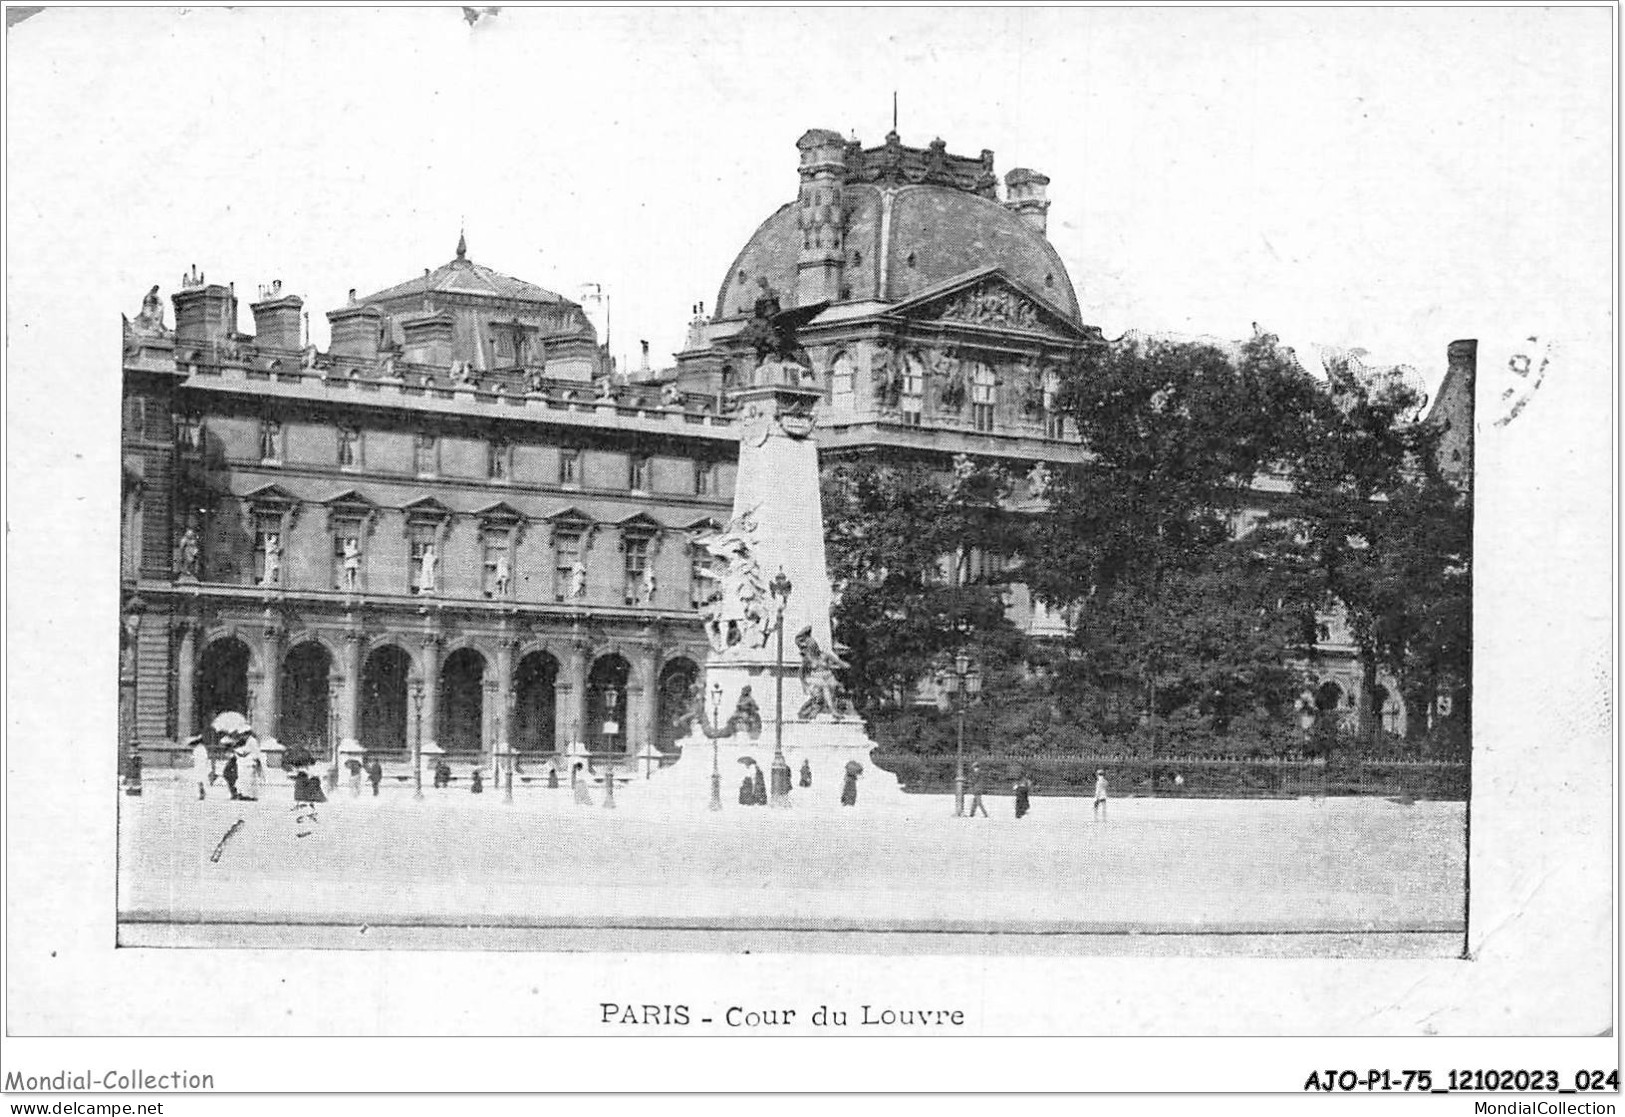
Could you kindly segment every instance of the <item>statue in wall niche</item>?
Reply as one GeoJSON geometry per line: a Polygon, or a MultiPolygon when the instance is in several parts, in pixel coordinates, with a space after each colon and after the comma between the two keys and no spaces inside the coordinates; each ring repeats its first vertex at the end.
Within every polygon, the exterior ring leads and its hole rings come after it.
{"type": "Polygon", "coordinates": [[[588,574],[584,561],[578,556],[570,569],[570,595],[575,598],[585,598],[587,591],[588,574]]]}
{"type": "Polygon", "coordinates": [[[794,643],[801,657],[800,677],[807,697],[797,714],[798,720],[809,720],[822,714],[839,717],[851,712],[851,706],[834,672],[848,667],[847,663],[834,654],[824,651],[813,636],[810,624],[796,635],[794,643]]]}
{"type": "Polygon", "coordinates": [[[639,594],[641,603],[647,605],[653,603],[657,590],[657,581],[653,566],[649,565],[644,568],[639,585],[639,594]]]}
{"type": "Polygon", "coordinates": [[[352,536],[345,540],[343,550],[343,566],[346,588],[352,591],[358,589],[361,558],[361,554],[358,540],[352,536]]]}
{"type": "Polygon", "coordinates": [[[264,559],[263,574],[260,585],[268,587],[280,584],[281,564],[281,547],[279,539],[276,535],[267,535],[264,542],[263,549],[264,559]]]}
{"type": "Polygon", "coordinates": [[[139,630],[141,619],[140,611],[132,610],[126,612],[121,619],[120,632],[120,678],[132,678],[135,673],[139,630]]]}
{"type": "Polygon", "coordinates": [[[966,400],[965,362],[948,350],[931,350],[929,366],[937,380],[939,402],[945,409],[956,412],[961,410],[966,400]]]}
{"type": "Polygon", "coordinates": [[[508,559],[505,555],[499,555],[495,562],[494,577],[495,596],[505,598],[508,594],[508,589],[511,578],[511,571],[508,559]]]}
{"type": "Polygon", "coordinates": [[[174,571],[176,575],[195,579],[199,577],[200,540],[197,531],[191,527],[186,527],[176,545],[174,559],[174,571]]]}
{"type": "Polygon", "coordinates": [[[1027,474],[1028,492],[1029,498],[1035,500],[1046,500],[1052,481],[1051,473],[1046,463],[1038,461],[1027,474]]]}
{"type": "Polygon", "coordinates": [[[420,593],[433,593],[436,589],[438,558],[434,544],[425,544],[420,563],[420,593]]]}

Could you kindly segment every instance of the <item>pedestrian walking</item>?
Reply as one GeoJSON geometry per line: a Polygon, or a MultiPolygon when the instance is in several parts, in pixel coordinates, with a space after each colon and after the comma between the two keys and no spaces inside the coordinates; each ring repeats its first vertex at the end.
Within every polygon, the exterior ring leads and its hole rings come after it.
{"type": "Polygon", "coordinates": [[[579,805],[592,806],[594,801],[590,793],[590,788],[583,772],[584,764],[578,761],[572,770],[571,776],[574,802],[579,805]]]}
{"type": "Polygon", "coordinates": [[[237,781],[239,773],[239,768],[235,741],[228,741],[227,759],[222,771],[222,777],[227,786],[230,799],[235,800],[241,798],[237,790],[237,781]]]}
{"type": "Polygon", "coordinates": [[[206,792],[212,776],[212,764],[208,750],[201,736],[194,736],[189,740],[193,745],[193,778],[197,785],[198,797],[201,801],[207,798],[206,792]]]}
{"type": "Polygon", "coordinates": [[[482,794],[484,789],[483,784],[483,774],[481,769],[475,768],[472,775],[471,793],[476,794],[482,794]]]}
{"type": "Polygon", "coordinates": [[[811,788],[813,783],[813,775],[809,760],[804,759],[800,769],[799,778],[800,787],[804,789],[811,788]]]}
{"type": "Polygon", "coordinates": [[[1026,774],[1022,773],[1013,787],[1015,795],[1015,815],[1018,820],[1023,817],[1030,811],[1030,798],[1032,787],[1031,781],[1026,774]]]}
{"type": "Polygon", "coordinates": [[[320,777],[301,770],[295,772],[294,785],[294,799],[296,803],[319,803],[328,801],[322,789],[320,777]]]}
{"type": "Polygon", "coordinates": [[[249,732],[244,738],[242,750],[243,762],[247,769],[247,781],[248,793],[242,797],[250,801],[256,801],[263,797],[266,781],[266,775],[264,759],[257,736],[249,732]]]}
{"type": "Polygon", "coordinates": [[[380,761],[375,757],[371,757],[366,766],[366,771],[372,790],[373,797],[378,797],[383,773],[380,761]]]}
{"type": "Polygon", "coordinates": [[[840,800],[843,806],[854,806],[857,801],[857,781],[860,773],[856,770],[848,769],[845,775],[840,800]]]}
{"type": "Polygon", "coordinates": [[[449,787],[452,776],[452,772],[449,766],[444,760],[440,760],[436,766],[433,784],[434,788],[441,789],[449,787]]]}
{"type": "Polygon", "coordinates": [[[547,781],[547,787],[551,790],[555,790],[559,788],[558,774],[555,766],[549,765],[547,781]]]}
{"type": "Polygon", "coordinates": [[[349,783],[353,798],[360,797],[364,767],[358,759],[352,756],[346,760],[345,765],[349,778],[349,783]]]}
{"type": "Polygon", "coordinates": [[[986,789],[986,779],[978,763],[973,763],[971,771],[972,799],[967,817],[974,818],[979,809],[984,818],[989,817],[983,799],[986,789]]]}
{"type": "Polygon", "coordinates": [[[1097,821],[1105,818],[1108,797],[1107,784],[1103,769],[1097,769],[1093,806],[1094,817],[1097,821]]]}
{"type": "Polygon", "coordinates": [[[748,771],[743,777],[739,792],[738,799],[740,806],[752,806],[756,804],[754,782],[748,771]]]}

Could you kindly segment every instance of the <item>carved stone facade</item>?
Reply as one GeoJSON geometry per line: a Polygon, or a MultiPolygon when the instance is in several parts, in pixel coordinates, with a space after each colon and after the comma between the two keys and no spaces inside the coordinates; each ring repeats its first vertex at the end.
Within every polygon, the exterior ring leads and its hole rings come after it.
{"type": "MultiPolygon", "coordinates": [[[[485,367],[452,351],[440,366],[342,351],[344,332],[361,322],[378,337],[399,287],[336,312],[333,349],[313,356],[285,343],[299,335],[280,315],[300,301],[269,288],[256,308],[258,335],[238,334],[235,293],[194,273],[173,297],[177,330],[163,330],[154,292],[125,331],[121,570],[127,599],[140,604],[121,627],[121,723],[126,755],[140,752],[148,770],[183,761],[185,742],[225,709],[246,713],[268,747],[304,745],[326,764],[364,749],[399,768],[418,745],[459,765],[494,767],[505,745],[537,763],[576,747],[607,754],[668,748],[678,735],[660,696],[697,670],[707,648],[689,543],[728,517],[738,438],[713,398],[621,385],[603,399],[583,377],[554,377],[555,363],[485,367]]],[[[457,289],[455,320],[512,325],[518,286],[489,293],[457,289]]],[[[447,281],[468,289],[488,278],[461,251],[447,281]]],[[[559,300],[531,316],[569,321],[580,310],[559,300]]]]}

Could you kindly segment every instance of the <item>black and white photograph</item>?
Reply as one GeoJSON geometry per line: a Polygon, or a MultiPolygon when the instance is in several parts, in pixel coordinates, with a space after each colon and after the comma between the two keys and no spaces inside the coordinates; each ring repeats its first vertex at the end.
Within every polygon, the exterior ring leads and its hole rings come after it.
{"type": "MultiPolygon", "coordinates": [[[[26,1037],[208,1037],[176,1083],[239,1063],[231,1037],[480,1036],[717,1038],[778,1037],[1598,1037],[1559,1058],[1399,1057],[1382,1090],[1542,1091],[1502,1066],[1617,1095],[1613,545],[1616,8],[676,8],[7,8],[7,1035],[26,1037]]],[[[519,1056],[460,1084],[435,1057],[357,1072],[331,1050],[301,1090],[617,1089],[600,1054],[541,1076],[519,1056]]],[[[1181,1090],[1338,1091],[1338,1063],[1253,1053],[1226,1069],[1171,1071],[1181,1090]]],[[[1101,1068],[1081,1082],[1053,1055],[1031,1072],[971,1071],[984,1089],[1157,1091],[1157,1071],[1101,1068]]],[[[713,1089],[937,1089],[863,1054],[845,1082],[781,1082],[762,1067],[713,1089]]],[[[289,1090],[266,1063],[231,1072],[233,1091],[289,1090]]],[[[659,1089],[695,1086],[694,1065],[661,1073],[659,1089]]]]}

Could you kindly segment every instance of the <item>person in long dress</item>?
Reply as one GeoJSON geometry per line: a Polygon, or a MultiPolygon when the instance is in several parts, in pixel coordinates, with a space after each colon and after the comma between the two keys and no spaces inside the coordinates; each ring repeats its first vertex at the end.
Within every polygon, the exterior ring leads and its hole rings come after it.
{"type": "Polygon", "coordinates": [[[591,806],[594,802],[590,792],[589,783],[585,777],[583,763],[577,762],[572,771],[572,783],[574,802],[579,805],[591,806]]]}
{"type": "Polygon", "coordinates": [[[807,759],[804,759],[800,770],[799,779],[800,787],[805,788],[812,788],[813,775],[810,763],[807,759]]]}
{"type": "Polygon", "coordinates": [[[755,805],[767,805],[769,801],[764,773],[760,765],[755,765],[753,779],[754,795],[755,805]]]}
{"type": "Polygon", "coordinates": [[[857,786],[858,772],[849,770],[845,776],[840,801],[843,806],[852,806],[856,804],[857,798],[857,786]]]}
{"type": "Polygon", "coordinates": [[[207,790],[211,775],[211,762],[208,750],[201,736],[195,736],[190,739],[194,746],[192,753],[192,769],[198,792],[198,797],[201,801],[207,798],[207,790]]]}
{"type": "Polygon", "coordinates": [[[241,797],[254,802],[263,796],[266,779],[263,755],[257,736],[249,732],[244,737],[238,749],[241,776],[244,780],[247,792],[241,797]]]}
{"type": "Polygon", "coordinates": [[[755,806],[755,785],[749,771],[743,776],[739,791],[738,801],[741,806],[755,806]]]}
{"type": "Polygon", "coordinates": [[[1013,789],[1015,794],[1015,814],[1018,819],[1023,818],[1030,808],[1031,781],[1024,772],[1015,784],[1013,789]]]}

